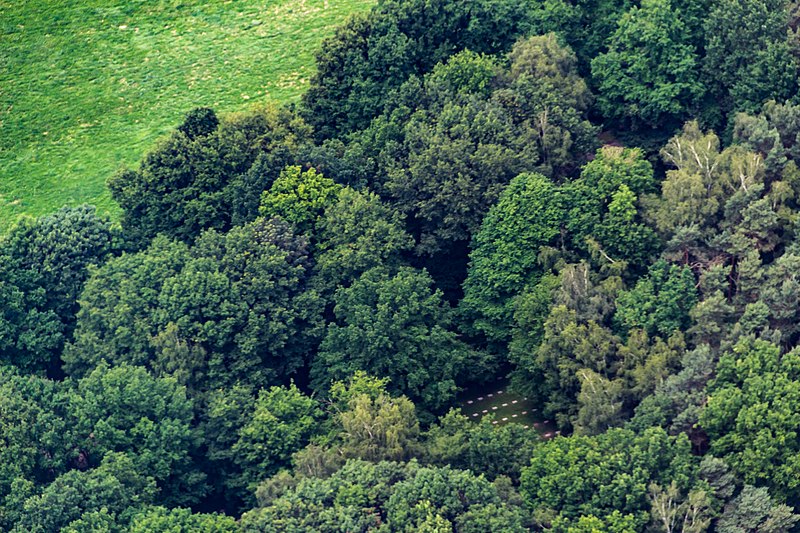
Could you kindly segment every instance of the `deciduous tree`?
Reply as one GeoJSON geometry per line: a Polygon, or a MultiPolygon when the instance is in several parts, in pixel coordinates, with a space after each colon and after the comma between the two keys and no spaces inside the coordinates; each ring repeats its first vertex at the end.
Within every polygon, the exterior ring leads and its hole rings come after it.
{"type": "Polygon", "coordinates": [[[678,124],[687,118],[705,92],[700,78],[699,57],[678,9],[673,8],[670,0],[644,0],[640,7],[634,6],[620,18],[615,32],[608,41],[609,50],[592,60],[592,76],[598,87],[598,105],[605,115],[633,129],[644,126],[655,128],[667,123],[678,124]]]}
{"type": "Polygon", "coordinates": [[[446,405],[456,394],[456,379],[474,353],[450,328],[452,311],[442,300],[441,292],[433,289],[432,281],[426,272],[404,267],[393,273],[382,268],[375,268],[365,273],[349,287],[339,289],[336,294],[334,312],[337,320],[329,325],[318,354],[312,364],[312,376],[317,390],[325,390],[332,381],[344,379],[357,370],[390,378],[390,390],[407,395],[427,409],[438,409],[446,405]]]}

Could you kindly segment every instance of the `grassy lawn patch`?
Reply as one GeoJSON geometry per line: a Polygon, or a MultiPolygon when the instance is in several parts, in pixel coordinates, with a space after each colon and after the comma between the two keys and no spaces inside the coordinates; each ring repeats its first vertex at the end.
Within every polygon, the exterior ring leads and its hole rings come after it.
{"type": "Polygon", "coordinates": [[[321,40],[329,35],[350,13],[368,10],[375,0],[39,0],[33,1],[0,0],[0,233],[24,214],[42,215],[66,204],[93,203],[103,212],[114,214],[116,207],[105,189],[105,180],[123,165],[134,165],[156,138],[174,128],[189,109],[206,105],[222,112],[238,110],[269,98],[287,103],[298,99],[313,70],[313,55],[321,40]]]}

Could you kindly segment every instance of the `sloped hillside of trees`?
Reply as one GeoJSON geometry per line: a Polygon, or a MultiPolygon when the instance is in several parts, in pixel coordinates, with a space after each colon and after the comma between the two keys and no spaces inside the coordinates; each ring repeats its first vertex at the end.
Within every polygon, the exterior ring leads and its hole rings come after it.
{"type": "Polygon", "coordinates": [[[0,530],[48,532],[368,532],[789,533],[800,529],[800,243],[800,115],[797,5],[777,0],[586,0],[385,0],[367,14],[351,17],[317,52],[317,72],[299,106],[265,104],[232,116],[197,107],[136,166],[110,177],[108,187],[124,214],[113,224],[85,205],[21,222],[0,243],[0,530]],[[514,419],[461,414],[464,393],[489,387],[500,377],[556,430],[546,438],[514,419]]]}

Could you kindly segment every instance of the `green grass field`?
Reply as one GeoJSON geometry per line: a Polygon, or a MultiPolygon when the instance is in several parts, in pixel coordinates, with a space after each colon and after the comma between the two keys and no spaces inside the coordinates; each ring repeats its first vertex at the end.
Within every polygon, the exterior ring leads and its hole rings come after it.
{"type": "Polygon", "coordinates": [[[173,129],[190,108],[207,105],[221,112],[240,110],[267,98],[283,102],[298,100],[313,70],[313,56],[319,44],[348,14],[368,10],[374,0],[0,0],[0,233],[24,214],[41,215],[67,204],[93,203],[102,211],[114,214],[116,209],[105,188],[105,180],[123,165],[134,165],[158,137],[173,129]]]}

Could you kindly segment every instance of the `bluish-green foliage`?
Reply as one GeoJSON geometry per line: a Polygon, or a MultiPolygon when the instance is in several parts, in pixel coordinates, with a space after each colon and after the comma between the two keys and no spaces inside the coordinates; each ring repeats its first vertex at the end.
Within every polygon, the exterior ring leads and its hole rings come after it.
{"type": "Polygon", "coordinates": [[[160,232],[188,243],[206,229],[229,230],[234,219],[241,224],[256,217],[260,192],[269,187],[286,165],[294,163],[293,154],[309,134],[308,127],[289,110],[270,106],[247,114],[233,115],[222,121],[208,120],[201,129],[195,126],[195,114],[190,114],[182,125],[145,157],[137,170],[124,170],[115,175],[108,184],[114,199],[123,208],[122,225],[129,238],[145,244],[160,232]]]}
{"type": "Polygon", "coordinates": [[[478,53],[496,53],[506,51],[529,27],[532,2],[492,1],[483,0],[468,5],[452,0],[414,0],[406,2],[391,0],[383,2],[368,15],[353,17],[339,29],[334,37],[325,41],[317,57],[317,72],[311,80],[311,86],[303,99],[307,119],[322,137],[334,137],[365,128],[371,119],[382,110],[384,98],[411,76],[424,74],[452,54],[466,48],[478,53]]]}
{"type": "Polygon", "coordinates": [[[65,342],[71,338],[75,327],[78,297],[89,274],[90,265],[103,262],[113,248],[114,233],[109,222],[97,216],[93,207],[82,206],[75,208],[64,208],[51,215],[34,220],[26,219],[16,226],[9,235],[0,240],[0,360],[5,364],[10,364],[29,371],[57,370],[58,358],[65,342]]]}
{"type": "Polygon", "coordinates": [[[308,272],[307,239],[297,235],[281,219],[259,220],[224,233],[210,231],[203,234],[192,248],[157,238],[147,250],[115,259],[96,271],[85,292],[75,342],[66,353],[67,370],[73,373],[87,372],[97,362],[145,364],[155,371],[179,375],[184,383],[195,389],[204,390],[241,381],[258,386],[274,383],[302,366],[320,318],[321,304],[313,291],[304,292],[303,282],[308,272]]]}

